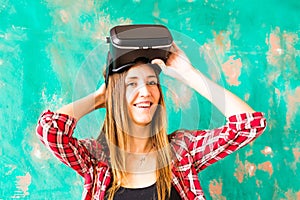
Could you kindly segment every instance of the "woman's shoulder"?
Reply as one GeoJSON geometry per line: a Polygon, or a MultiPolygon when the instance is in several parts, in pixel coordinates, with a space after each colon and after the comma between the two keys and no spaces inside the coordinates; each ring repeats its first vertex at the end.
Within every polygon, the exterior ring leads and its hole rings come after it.
{"type": "Polygon", "coordinates": [[[107,161],[107,159],[109,156],[109,151],[106,143],[103,143],[103,141],[92,138],[88,138],[84,139],[80,139],[79,141],[86,149],[93,158],[96,159],[96,162],[101,161],[107,161]]]}
{"type": "Polygon", "coordinates": [[[181,130],[177,130],[173,132],[168,135],[170,141],[171,140],[177,140],[188,139],[192,137],[196,137],[194,136],[199,135],[207,133],[208,130],[193,130],[183,129],[179,129],[181,130]]]}
{"type": "Polygon", "coordinates": [[[196,141],[198,137],[201,137],[201,135],[205,135],[207,132],[207,130],[197,130],[179,129],[181,130],[177,130],[168,135],[169,141],[171,145],[176,147],[180,146],[182,148],[188,148],[189,144],[194,141],[196,141]]]}

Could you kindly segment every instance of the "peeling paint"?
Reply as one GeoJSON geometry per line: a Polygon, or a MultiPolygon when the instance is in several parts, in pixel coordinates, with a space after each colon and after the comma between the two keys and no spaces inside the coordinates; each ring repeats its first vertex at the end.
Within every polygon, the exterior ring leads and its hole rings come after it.
{"type": "MultiPolygon", "coordinates": [[[[287,95],[287,106],[286,123],[285,130],[286,130],[290,129],[291,125],[291,124],[294,119],[295,114],[298,113],[300,106],[300,86],[298,86],[295,90],[290,92],[288,90],[287,95]]],[[[289,133],[287,130],[286,133],[289,133]]]]}
{"type": "Polygon", "coordinates": [[[214,55],[216,54],[215,51],[214,46],[213,48],[212,44],[205,43],[205,44],[200,47],[199,50],[201,56],[202,54],[208,66],[216,66],[214,67],[209,67],[208,69],[208,73],[209,73],[212,80],[215,81],[219,81],[220,79],[220,72],[216,69],[218,69],[219,62],[220,62],[218,57],[216,56],[214,55]],[[215,58],[216,57],[216,59],[212,59],[215,58]]]}
{"type": "Polygon", "coordinates": [[[248,157],[252,155],[253,155],[253,150],[251,149],[250,151],[246,152],[246,157],[248,157]]]}
{"type": "Polygon", "coordinates": [[[39,161],[44,162],[51,158],[49,157],[51,156],[50,153],[41,149],[41,144],[39,144],[35,142],[32,143],[33,150],[32,148],[31,155],[32,159],[34,159],[36,161],[41,160],[39,161]]]}
{"type": "Polygon", "coordinates": [[[244,166],[242,162],[242,161],[239,160],[239,156],[237,154],[236,160],[237,168],[235,170],[234,175],[237,179],[239,183],[242,183],[244,178],[245,170],[244,166]]]}
{"type": "MultiPolygon", "coordinates": [[[[213,34],[214,38],[210,41],[206,43],[203,44],[199,49],[201,54],[204,54],[204,57],[207,64],[209,66],[208,71],[212,79],[212,80],[217,81],[220,79],[220,72],[216,69],[222,69],[223,62],[224,63],[226,63],[224,67],[226,72],[229,72],[231,66],[230,65],[230,61],[226,60],[225,53],[226,52],[230,50],[231,46],[231,42],[230,38],[231,32],[229,31],[221,31],[217,33],[216,31],[213,31],[213,34]]],[[[228,73],[226,76],[228,75],[231,77],[228,73]]]]}
{"type": "Polygon", "coordinates": [[[273,67],[271,72],[268,75],[269,84],[279,79],[280,74],[287,81],[289,81],[291,77],[299,76],[299,71],[297,67],[295,58],[297,54],[297,51],[295,47],[299,39],[298,35],[296,33],[284,31],[281,30],[280,27],[276,27],[270,34],[266,40],[266,44],[269,45],[269,49],[267,53],[267,60],[271,67],[273,67]]]}
{"type": "MultiPolygon", "coordinates": [[[[221,67],[222,70],[226,77],[226,81],[227,81],[229,85],[237,86],[241,83],[238,79],[241,73],[242,62],[240,58],[234,59],[237,56],[233,55],[229,56],[229,58],[226,58],[225,53],[231,49],[231,39],[230,41],[231,32],[229,31],[222,31],[218,33],[214,31],[213,33],[214,37],[214,40],[209,43],[204,44],[200,50],[200,52],[204,52],[205,58],[207,63],[209,63],[213,62],[213,66],[220,67],[221,67]]],[[[208,68],[213,80],[215,80],[215,81],[219,79],[219,75],[217,71],[212,68],[208,68]]]]}
{"type": "Polygon", "coordinates": [[[271,147],[267,146],[262,150],[261,149],[261,153],[266,156],[269,155],[272,157],[273,157],[273,152],[271,147]]]}
{"type": "Polygon", "coordinates": [[[244,178],[247,178],[255,176],[256,170],[257,170],[257,166],[255,164],[248,161],[246,160],[243,164],[243,162],[239,160],[239,156],[237,156],[236,161],[237,165],[238,165],[235,171],[234,175],[237,179],[239,183],[242,183],[244,180],[244,178]]]}
{"type": "Polygon", "coordinates": [[[276,107],[279,107],[280,103],[281,99],[280,101],[282,94],[281,96],[281,91],[277,88],[275,88],[276,99],[276,103],[277,103],[276,107]]]}
{"type": "Polygon", "coordinates": [[[300,159],[300,148],[296,147],[298,148],[293,148],[292,152],[293,150],[293,154],[295,158],[295,162],[300,162],[299,157],[300,159]]]}
{"type": "Polygon", "coordinates": [[[18,179],[16,183],[16,187],[18,190],[15,194],[13,198],[17,198],[24,197],[29,195],[28,188],[31,183],[31,175],[27,172],[25,176],[17,176],[16,178],[18,179]],[[20,191],[21,193],[18,192],[20,191]]]}
{"type": "Polygon", "coordinates": [[[245,101],[249,101],[250,95],[250,93],[247,93],[244,95],[244,99],[245,101]]]}
{"type": "Polygon", "coordinates": [[[64,23],[68,23],[69,19],[69,14],[66,12],[68,11],[62,10],[59,12],[61,19],[61,21],[64,23]]]}
{"type": "Polygon", "coordinates": [[[256,185],[258,188],[262,186],[263,182],[262,180],[256,180],[256,185]]]}
{"type": "Polygon", "coordinates": [[[224,55],[225,51],[228,51],[230,49],[231,45],[231,41],[229,37],[231,33],[229,31],[225,32],[221,31],[218,33],[215,32],[217,31],[213,31],[213,34],[215,39],[214,43],[215,41],[215,45],[217,48],[217,54],[224,55]]]}
{"type": "Polygon", "coordinates": [[[6,171],[5,175],[7,176],[12,174],[13,172],[17,167],[18,166],[9,164],[7,167],[11,169],[7,171],[6,171]]]}
{"type": "Polygon", "coordinates": [[[246,161],[245,166],[247,173],[250,177],[255,176],[256,166],[255,164],[251,163],[246,161]]]}
{"type": "Polygon", "coordinates": [[[226,200],[226,197],[222,196],[222,187],[223,185],[222,180],[216,181],[218,180],[213,179],[215,180],[210,181],[209,188],[209,192],[212,197],[220,200],[226,200]]]}
{"type": "Polygon", "coordinates": [[[299,198],[299,191],[298,193],[298,194],[297,194],[290,189],[288,191],[284,193],[284,194],[286,198],[286,200],[299,200],[298,196],[299,198]]]}
{"type": "MultiPolygon", "coordinates": [[[[290,52],[293,56],[294,55],[296,54],[295,45],[299,39],[296,33],[289,33],[285,31],[281,31],[279,27],[276,27],[274,31],[270,33],[269,38],[266,42],[269,46],[270,47],[268,52],[267,55],[268,62],[272,65],[279,68],[286,68],[287,66],[282,63],[282,61],[286,61],[291,62],[295,64],[289,54],[290,52]]],[[[295,67],[297,66],[290,66],[293,67],[294,72],[299,71],[295,67]]]]}
{"type": "Polygon", "coordinates": [[[289,162],[289,167],[293,170],[296,175],[299,170],[297,166],[298,163],[300,163],[300,147],[299,149],[300,142],[297,142],[295,146],[296,146],[296,148],[292,148],[292,153],[294,157],[294,161],[290,163],[289,162]]]}
{"type": "Polygon", "coordinates": [[[242,63],[240,58],[236,59],[233,58],[236,56],[230,56],[229,60],[228,60],[222,64],[222,69],[225,74],[226,78],[227,76],[226,80],[230,85],[237,86],[240,84],[240,81],[238,80],[241,73],[241,71],[242,63]]]}
{"type": "Polygon", "coordinates": [[[184,85],[180,84],[177,82],[173,80],[170,80],[164,83],[166,84],[162,86],[167,88],[169,88],[168,89],[166,93],[166,98],[167,98],[171,99],[174,104],[174,108],[177,113],[180,109],[186,109],[190,107],[190,104],[192,96],[193,93],[191,89],[184,85]]]}
{"type": "Polygon", "coordinates": [[[273,173],[273,166],[271,162],[269,161],[267,161],[258,165],[258,169],[268,172],[271,177],[273,173]]]}
{"type": "MultiPolygon", "coordinates": [[[[259,164],[252,163],[246,160],[247,161],[243,162],[240,160],[238,155],[237,154],[236,161],[237,166],[234,173],[234,175],[240,184],[241,183],[243,182],[245,178],[249,178],[255,176],[257,170],[265,171],[265,172],[269,173],[270,177],[272,176],[273,172],[273,166],[271,162],[269,161],[264,162],[259,164]]],[[[262,182],[257,180],[256,182],[257,186],[260,186],[261,183],[262,182]]]]}

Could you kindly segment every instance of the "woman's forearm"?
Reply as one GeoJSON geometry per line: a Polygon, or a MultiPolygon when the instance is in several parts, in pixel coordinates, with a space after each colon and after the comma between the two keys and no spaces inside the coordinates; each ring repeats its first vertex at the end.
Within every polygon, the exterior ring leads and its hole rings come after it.
{"type": "Polygon", "coordinates": [[[246,112],[254,112],[254,111],[248,104],[231,92],[215,83],[200,72],[194,68],[193,69],[186,72],[185,71],[184,79],[183,81],[192,88],[194,89],[200,94],[208,100],[214,105],[227,117],[231,116],[232,115],[241,113],[246,112]]]}
{"type": "Polygon", "coordinates": [[[78,120],[87,114],[98,108],[104,107],[105,103],[105,88],[102,88],[106,86],[104,86],[102,85],[99,90],[87,96],[73,102],[62,107],[55,112],[66,114],[73,117],[77,120],[78,120]]]}
{"type": "Polygon", "coordinates": [[[163,72],[163,73],[180,81],[197,91],[201,95],[208,100],[215,106],[227,117],[237,114],[248,112],[255,112],[248,104],[238,97],[229,91],[222,87],[217,84],[208,78],[199,71],[193,67],[189,60],[186,56],[183,51],[178,48],[177,45],[173,44],[173,51],[165,64],[162,60],[158,59],[154,59],[151,63],[159,65],[163,72]]]}

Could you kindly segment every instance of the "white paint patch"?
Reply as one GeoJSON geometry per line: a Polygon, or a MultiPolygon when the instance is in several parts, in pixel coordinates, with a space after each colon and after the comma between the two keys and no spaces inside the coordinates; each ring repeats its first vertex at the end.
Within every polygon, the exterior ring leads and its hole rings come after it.
{"type": "Polygon", "coordinates": [[[280,56],[281,55],[283,54],[283,49],[279,48],[277,48],[276,50],[280,56]]]}
{"type": "Polygon", "coordinates": [[[68,23],[69,21],[69,15],[67,11],[63,10],[62,9],[59,13],[61,18],[61,21],[64,23],[68,23]]]}
{"type": "Polygon", "coordinates": [[[248,173],[251,175],[253,175],[255,171],[255,167],[251,165],[249,168],[248,173]]]}
{"type": "Polygon", "coordinates": [[[273,152],[271,147],[267,146],[260,152],[266,156],[269,155],[271,155],[271,158],[273,156],[273,152]]]}
{"type": "Polygon", "coordinates": [[[9,164],[11,165],[6,166],[11,168],[10,169],[10,170],[5,173],[6,176],[11,175],[13,171],[18,167],[15,165],[9,164]]]}
{"type": "Polygon", "coordinates": [[[42,155],[41,151],[40,150],[36,144],[34,149],[36,150],[33,151],[33,155],[39,159],[41,159],[42,155]]]}
{"type": "Polygon", "coordinates": [[[43,151],[41,148],[41,144],[34,142],[33,141],[32,146],[31,157],[35,162],[44,162],[46,160],[50,159],[51,155],[49,151],[43,151]]]}
{"type": "Polygon", "coordinates": [[[269,154],[273,152],[272,151],[271,147],[266,146],[268,147],[265,148],[265,152],[269,154]]]}

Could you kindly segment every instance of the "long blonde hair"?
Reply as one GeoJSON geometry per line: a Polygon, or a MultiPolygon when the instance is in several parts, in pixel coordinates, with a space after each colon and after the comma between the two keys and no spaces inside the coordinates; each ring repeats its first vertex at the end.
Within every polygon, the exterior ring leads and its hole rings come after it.
{"type": "MultiPolygon", "coordinates": [[[[102,132],[104,132],[109,149],[112,173],[113,177],[111,187],[108,191],[108,200],[112,200],[116,191],[120,188],[121,182],[122,180],[126,179],[125,152],[127,148],[128,136],[127,130],[129,130],[129,118],[126,100],[126,94],[125,79],[127,72],[117,73],[109,76],[109,83],[106,90],[106,115],[102,132]]],[[[156,187],[158,200],[164,200],[170,196],[171,188],[171,181],[172,177],[171,170],[171,152],[166,130],[166,118],[165,105],[160,84],[157,84],[161,95],[160,96],[159,105],[156,110],[151,123],[151,130],[150,141],[152,146],[154,147],[157,154],[156,161],[156,187]]]]}

